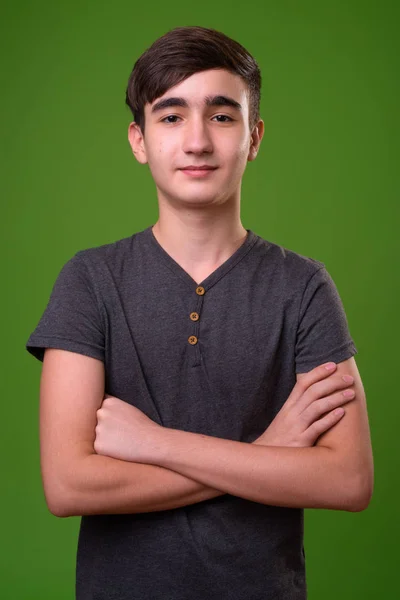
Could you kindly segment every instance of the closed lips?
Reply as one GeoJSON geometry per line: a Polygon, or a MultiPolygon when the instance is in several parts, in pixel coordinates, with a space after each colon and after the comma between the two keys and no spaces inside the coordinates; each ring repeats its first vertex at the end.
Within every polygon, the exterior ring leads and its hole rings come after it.
{"type": "Polygon", "coordinates": [[[181,168],[181,170],[210,170],[215,169],[218,167],[206,166],[197,167],[193,166],[189,166],[181,168]]]}

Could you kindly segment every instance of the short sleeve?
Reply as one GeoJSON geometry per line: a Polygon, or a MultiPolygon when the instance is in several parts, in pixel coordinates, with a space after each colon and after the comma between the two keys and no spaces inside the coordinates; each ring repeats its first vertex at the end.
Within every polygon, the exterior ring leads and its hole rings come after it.
{"type": "Polygon", "coordinates": [[[43,362],[45,348],[57,348],[75,352],[99,359],[104,361],[104,332],[98,300],[95,294],[87,266],[78,252],[63,266],[55,282],[47,305],[36,327],[30,336],[26,344],[26,350],[39,360],[43,362]]]}
{"type": "Polygon", "coordinates": [[[306,372],[325,362],[332,361],[338,363],[351,357],[358,352],[350,333],[344,307],[334,281],[324,266],[311,276],[304,291],[300,307],[296,339],[295,354],[296,373],[306,372]]]}

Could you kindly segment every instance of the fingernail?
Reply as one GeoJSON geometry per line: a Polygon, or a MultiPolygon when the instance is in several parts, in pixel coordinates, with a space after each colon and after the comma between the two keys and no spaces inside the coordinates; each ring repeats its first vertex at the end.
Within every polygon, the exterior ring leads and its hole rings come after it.
{"type": "Polygon", "coordinates": [[[352,376],[348,375],[345,375],[341,378],[347,383],[352,383],[354,382],[354,378],[352,376]]]}
{"type": "Polygon", "coordinates": [[[336,364],[334,362],[330,362],[326,364],[325,367],[326,370],[333,370],[335,368],[336,364]]]}
{"type": "Polygon", "coordinates": [[[353,397],[355,394],[354,390],[344,390],[346,391],[342,392],[343,396],[347,398],[353,397]]]}

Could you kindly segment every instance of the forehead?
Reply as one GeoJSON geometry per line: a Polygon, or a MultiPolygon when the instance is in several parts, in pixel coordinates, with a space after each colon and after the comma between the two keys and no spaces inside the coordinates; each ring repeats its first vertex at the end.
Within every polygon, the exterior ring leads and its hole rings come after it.
{"type": "Polygon", "coordinates": [[[199,108],[210,103],[210,98],[215,97],[224,97],[232,100],[232,107],[243,112],[247,111],[248,99],[248,92],[246,84],[241,77],[224,69],[212,69],[196,73],[188,77],[183,81],[167,90],[163,95],[153,100],[153,102],[145,104],[145,110],[151,115],[159,105],[164,106],[161,101],[173,98],[183,99],[185,102],[181,106],[187,105],[189,107],[199,108]]]}

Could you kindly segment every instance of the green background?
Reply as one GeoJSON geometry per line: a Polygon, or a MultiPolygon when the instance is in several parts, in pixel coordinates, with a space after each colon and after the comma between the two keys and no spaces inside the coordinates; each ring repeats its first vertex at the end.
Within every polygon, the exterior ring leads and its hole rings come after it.
{"type": "Polygon", "coordinates": [[[356,358],[367,396],[375,463],[375,490],[369,508],[361,513],[307,509],[305,541],[309,600],[398,598],[399,521],[397,511],[399,492],[397,439],[399,414],[396,359],[399,338],[398,301],[399,97],[399,4],[394,1],[251,1],[235,4],[209,2],[142,3],[64,0],[60,2],[41,1],[3,3],[1,31],[2,211],[1,215],[3,354],[2,460],[1,597],[5,599],[74,599],[75,557],[79,518],[58,519],[47,510],[42,490],[39,459],[38,400],[41,365],[24,349],[27,338],[38,322],[60,268],[78,250],[114,241],[154,224],[158,216],[156,192],[148,168],[137,164],[126,141],[130,113],[124,103],[126,83],[135,60],[155,39],[176,26],[199,25],[219,29],[245,46],[259,62],[263,79],[261,113],[266,130],[256,162],[248,163],[242,186],[242,224],[262,237],[325,263],[339,290],[358,351],[356,358]]]}

